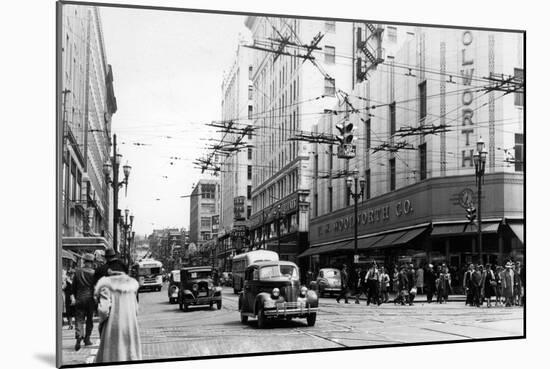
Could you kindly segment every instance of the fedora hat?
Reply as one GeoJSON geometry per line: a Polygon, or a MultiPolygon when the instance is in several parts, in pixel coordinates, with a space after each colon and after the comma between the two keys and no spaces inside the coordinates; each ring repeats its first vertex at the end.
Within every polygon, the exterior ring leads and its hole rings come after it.
{"type": "Polygon", "coordinates": [[[89,253],[85,253],[82,257],[82,258],[86,263],[86,261],[91,262],[93,262],[95,259],[94,255],[93,255],[89,253]]]}
{"type": "Polygon", "coordinates": [[[117,255],[116,251],[112,248],[107,248],[105,252],[105,257],[113,257],[117,255]]]}

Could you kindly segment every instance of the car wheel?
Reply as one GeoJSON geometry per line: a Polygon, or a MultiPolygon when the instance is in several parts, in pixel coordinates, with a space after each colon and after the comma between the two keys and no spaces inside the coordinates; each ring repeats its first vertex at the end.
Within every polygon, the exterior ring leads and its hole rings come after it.
{"type": "Polygon", "coordinates": [[[217,304],[217,309],[220,310],[221,310],[222,306],[222,301],[220,300],[221,301],[217,301],[216,306],[217,304]]]}
{"type": "Polygon", "coordinates": [[[189,310],[188,305],[189,304],[183,304],[183,311],[186,312],[189,310]]]}
{"type": "Polygon", "coordinates": [[[314,326],[316,321],[316,313],[312,313],[307,316],[307,325],[310,327],[314,326]]]}
{"type": "Polygon", "coordinates": [[[215,303],[211,301],[209,305],[210,309],[212,309],[214,304],[215,303]]]}
{"type": "Polygon", "coordinates": [[[267,323],[267,319],[264,313],[264,309],[262,308],[261,307],[258,313],[258,321],[257,319],[258,324],[258,328],[263,329],[265,328],[267,323]]]}
{"type": "Polygon", "coordinates": [[[246,324],[248,321],[248,316],[243,314],[242,312],[240,318],[242,324],[246,324]]]}
{"type": "Polygon", "coordinates": [[[179,302],[179,308],[180,310],[184,310],[183,305],[183,303],[181,302],[179,302]]]}

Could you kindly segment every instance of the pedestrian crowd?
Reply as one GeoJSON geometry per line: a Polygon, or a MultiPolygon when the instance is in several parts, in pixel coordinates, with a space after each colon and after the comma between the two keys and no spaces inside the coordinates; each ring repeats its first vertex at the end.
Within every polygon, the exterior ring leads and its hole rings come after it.
{"type": "Polygon", "coordinates": [[[105,255],[106,263],[102,264],[98,263],[93,254],[85,253],[82,257],[82,266],[75,269],[63,270],[62,285],[65,313],[68,323],[68,329],[73,329],[73,316],[75,320],[75,351],[80,351],[82,344],[89,346],[93,345],[90,338],[93,330],[93,320],[96,315],[99,319],[98,327],[100,338],[100,342],[95,362],[102,363],[120,361],[140,360],[142,356],[137,316],[138,310],[138,293],[139,283],[133,278],[128,275],[128,267],[118,256],[114,249],[107,249],[105,255]]]}
{"type": "Polygon", "coordinates": [[[378,266],[376,262],[372,262],[367,269],[357,268],[350,272],[344,263],[340,275],[342,289],[336,300],[338,304],[343,298],[346,304],[350,298],[354,298],[357,305],[362,294],[366,297],[366,304],[378,305],[389,302],[402,305],[413,305],[415,299],[418,294],[425,294],[427,303],[437,302],[441,304],[447,303],[450,294],[464,294],[466,298],[466,305],[479,307],[486,303],[487,307],[496,306],[523,306],[525,299],[525,272],[521,262],[508,261],[502,266],[489,264],[481,265],[470,264],[462,270],[454,269],[452,274],[450,268],[444,263],[437,265],[430,264],[416,268],[413,264],[404,264],[400,266],[396,266],[390,271],[383,266],[378,266]]]}

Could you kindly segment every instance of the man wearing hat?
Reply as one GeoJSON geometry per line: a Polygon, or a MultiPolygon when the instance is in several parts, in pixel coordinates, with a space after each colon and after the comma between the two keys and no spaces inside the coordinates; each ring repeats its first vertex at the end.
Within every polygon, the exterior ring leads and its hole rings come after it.
{"type": "Polygon", "coordinates": [[[427,298],[427,302],[430,303],[432,302],[434,292],[436,291],[436,280],[437,278],[435,273],[433,269],[433,264],[429,264],[427,269],[424,274],[425,290],[427,298]]]}
{"type": "Polygon", "coordinates": [[[108,271],[110,270],[111,272],[116,271],[123,272],[128,275],[128,268],[125,263],[118,258],[116,251],[112,248],[107,248],[105,252],[106,263],[96,268],[95,273],[94,285],[98,283],[96,282],[103,277],[112,274],[108,271]]]}
{"type": "Polygon", "coordinates": [[[93,315],[95,310],[94,293],[94,284],[95,286],[93,263],[95,257],[91,254],[87,253],[82,256],[84,266],[76,269],[73,282],[71,299],[74,303],[76,322],[75,335],[76,341],[75,350],[78,351],[81,347],[82,339],[85,345],[92,345],[90,338],[93,328],[93,315]],[[84,322],[86,323],[85,332],[84,331],[84,322]]]}
{"type": "Polygon", "coordinates": [[[337,303],[339,303],[341,298],[343,297],[345,299],[345,303],[348,304],[348,292],[349,285],[348,287],[349,278],[347,270],[347,267],[344,263],[341,270],[341,292],[337,298],[336,299],[337,303]]]}

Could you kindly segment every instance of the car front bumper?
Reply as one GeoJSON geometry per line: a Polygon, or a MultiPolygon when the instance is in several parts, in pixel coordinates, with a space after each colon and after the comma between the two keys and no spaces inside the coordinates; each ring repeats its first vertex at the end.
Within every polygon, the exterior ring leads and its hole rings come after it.
{"type": "Polygon", "coordinates": [[[183,303],[189,305],[207,305],[213,302],[221,301],[222,299],[221,295],[219,296],[213,296],[207,297],[209,296],[203,297],[199,297],[195,299],[190,299],[188,298],[183,300],[183,303]]]}
{"type": "Polygon", "coordinates": [[[308,304],[304,303],[298,303],[286,302],[284,303],[277,303],[274,308],[264,309],[265,316],[272,317],[302,316],[306,316],[312,313],[317,313],[319,307],[312,307],[308,304]]]}

